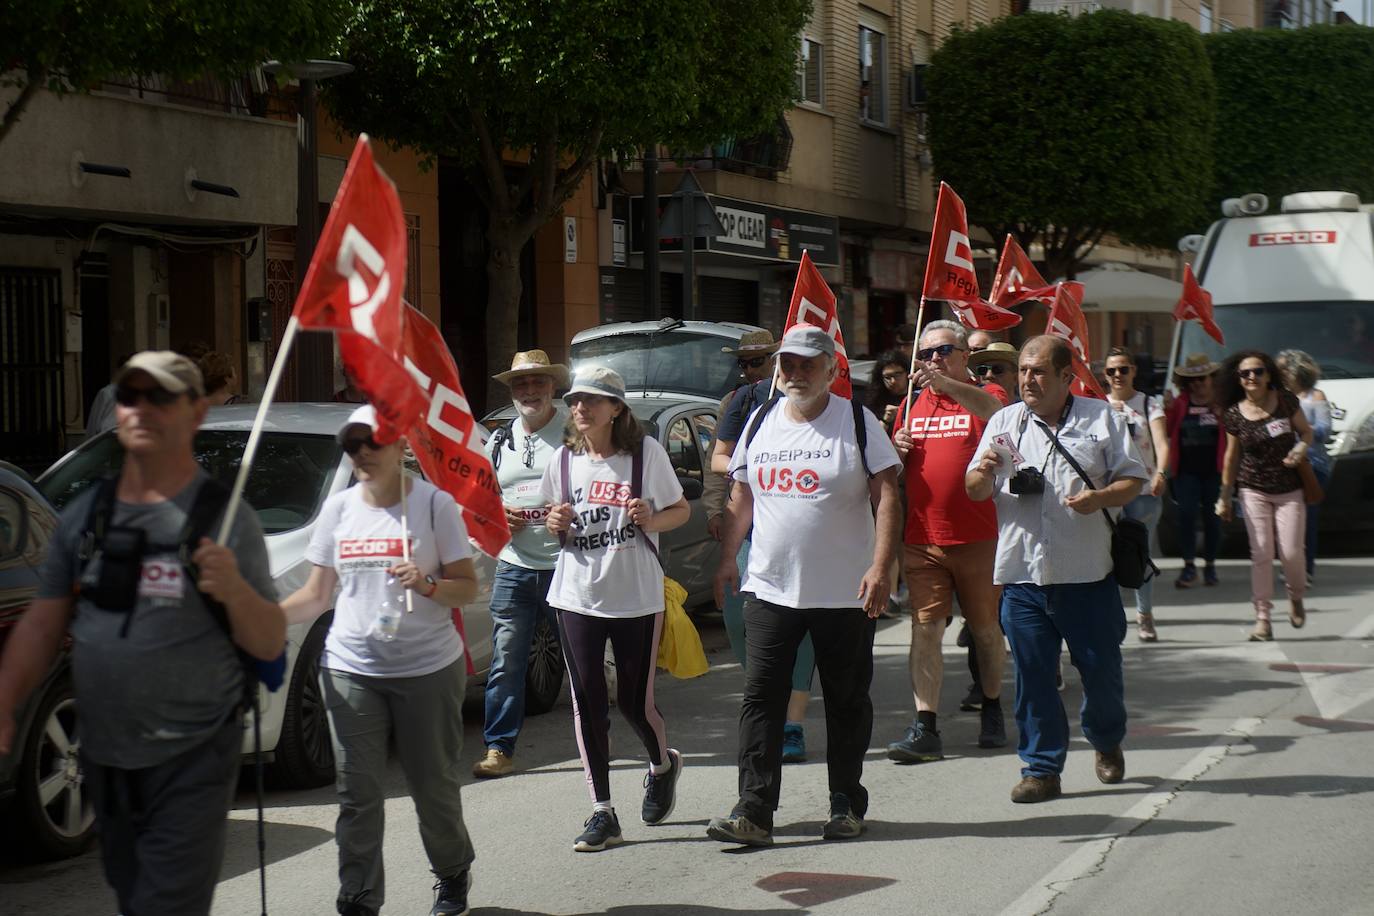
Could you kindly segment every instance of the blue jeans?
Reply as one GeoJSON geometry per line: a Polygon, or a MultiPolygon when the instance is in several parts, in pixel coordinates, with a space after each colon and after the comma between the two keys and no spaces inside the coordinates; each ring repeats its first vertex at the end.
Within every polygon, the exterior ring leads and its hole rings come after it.
{"type": "Polygon", "coordinates": [[[486,747],[497,749],[513,757],[515,743],[524,721],[526,678],[535,625],[542,615],[557,633],[557,620],[546,600],[554,570],[533,570],[499,560],[494,577],[490,608],[493,623],[491,668],[486,681],[484,739],[486,747]]]}
{"type": "Polygon", "coordinates": [[[1023,763],[1022,776],[1058,775],[1064,768],[1069,742],[1068,717],[1055,684],[1061,641],[1068,644],[1071,662],[1081,675],[1084,695],[1080,713],[1083,735],[1096,750],[1107,752],[1120,745],[1125,736],[1127,718],[1120,644],[1126,633],[1124,611],[1115,579],[1110,575],[1099,582],[1042,586],[1026,583],[1006,585],[1002,595],[1001,618],[1015,664],[1015,717],[1019,732],[1018,753],[1023,763]]]}
{"type": "MultiPolygon", "coordinates": [[[[1161,508],[1161,498],[1143,492],[1122,508],[1124,517],[1135,519],[1142,522],[1148,530],[1150,541],[1152,543],[1161,508]]],[[[1136,592],[1136,612],[1141,615],[1151,615],[1153,606],[1152,595],[1155,576],[1146,580],[1136,592]]]]}
{"type": "MultiPolygon", "coordinates": [[[[726,595],[722,613],[727,634],[732,650],[742,667],[747,671],[747,657],[744,616],[745,594],[738,592],[726,595]]],[[[815,666],[815,654],[811,635],[808,631],[798,647],[791,680],[793,691],[811,692],[815,666]]],[[[745,539],[737,556],[737,564],[742,582],[747,569],[751,541],[745,539]]]]}
{"type": "Polygon", "coordinates": [[[1198,518],[1200,514],[1204,531],[1204,559],[1207,567],[1215,564],[1220,538],[1221,522],[1213,510],[1220,491],[1220,474],[1213,474],[1205,476],[1184,473],[1172,478],[1173,493],[1177,508],[1179,551],[1186,565],[1194,565],[1196,550],[1196,535],[1198,518]]]}
{"type": "MultiPolygon", "coordinates": [[[[1306,512],[1306,571],[1310,575],[1314,572],[1317,544],[1317,525],[1319,504],[1307,505],[1306,512]]],[[[1313,462],[1313,470],[1320,486],[1324,492],[1330,480],[1331,472],[1329,462],[1319,466],[1313,462]]]]}

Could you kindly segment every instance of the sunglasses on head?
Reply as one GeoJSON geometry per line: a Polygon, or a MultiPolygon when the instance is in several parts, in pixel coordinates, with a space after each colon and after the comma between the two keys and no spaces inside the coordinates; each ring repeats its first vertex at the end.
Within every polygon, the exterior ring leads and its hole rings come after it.
{"type": "Polygon", "coordinates": [[[343,451],[350,456],[356,455],[363,446],[367,446],[370,450],[375,451],[381,450],[382,446],[376,442],[371,434],[365,438],[352,438],[345,440],[342,444],[343,451]]]}
{"type": "Polygon", "coordinates": [[[179,398],[180,394],[171,392],[161,387],[141,388],[126,386],[117,386],[115,393],[116,404],[127,407],[134,407],[142,400],[146,399],[149,404],[156,407],[164,407],[173,403],[179,398]]]}
{"type": "Polygon", "coordinates": [[[1268,373],[1266,368],[1241,368],[1237,373],[1240,378],[1251,379],[1261,378],[1267,375],[1268,373]]]}
{"type": "Polygon", "coordinates": [[[1010,367],[1004,364],[998,363],[990,363],[978,366],[975,371],[980,375],[985,375],[989,374],[996,375],[1002,375],[1010,371],[1010,367]]]}
{"type": "Polygon", "coordinates": [[[1133,371],[1133,367],[1125,366],[1123,367],[1105,367],[1103,371],[1105,375],[1110,376],[1124,375],[1129,374],[1133,371]]]}
{"type": "Polygon", "coordinates": [[[740,368],[760,368],[767,363],[768,357],[764,356],[748,358],[741,357],[737,359],[737,363],[740,368]]]}
{"type": "Polygon", "coordinates": [[[954,344],[943,344],[936,346],[922,349],[917,351],[917,358],[924,362],[930,361],[937,354],[943,358],[948,358],[953,352],[962,349],[954,344]]]}

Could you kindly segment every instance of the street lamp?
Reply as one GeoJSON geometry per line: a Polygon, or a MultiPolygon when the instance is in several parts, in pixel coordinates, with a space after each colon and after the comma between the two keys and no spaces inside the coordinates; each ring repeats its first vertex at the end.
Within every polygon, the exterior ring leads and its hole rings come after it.
{"type": "MultiPolygon", "coordinates": [[[[342,61],[313,59],[294,63],[267,61],[262,68],[267,73],[284,73],[299,80],[297,203],[297,221],[295,247],[298,289],[303,282],[320,232],[318,197],[317,122],[318,83],[326,79],[353,73],[354,65],[342,61]]],[[[329,401],[333,394],[333,341],[331,335],[309,334],[300,336],[296,344],[296,396],[303,401],[329,401]]]]}

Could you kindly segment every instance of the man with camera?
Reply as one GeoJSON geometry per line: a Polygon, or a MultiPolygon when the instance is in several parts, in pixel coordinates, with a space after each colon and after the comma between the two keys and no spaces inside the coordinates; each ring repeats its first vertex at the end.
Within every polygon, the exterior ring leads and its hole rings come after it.
{"type": "Polygon", "coordinates": [[[255,512],[243,505],[225,547],[202,535],[217,532],[227,493],[196,464],[191,445],[208,407],[200,371],[190,359],[166,350],[134,354],[115,376],[116,431],[125,456],[118,478],[96,482],[65,509],[41,569],[38,596],[11,635],[0,670],[0,755],[13,747],[15,707],[44,679],[70,628],[72,674],[80,713],[82,778],[92,797],[103,847],[105,874],[124,914],[208,914],[224,848],[226,817],[239,770],[243,704],[251,659],[278,660],[285,642],[285,616],[276,601],[264,539],[255,512]]]}
{"type": "Polygon", "coordinates": [[[999,589],[992,581],[997,542],[997,514],[991,503],[971,501],[963,489],[963,476],[989,418],[1009,401],[1004,390],[993,383],[980,387],[968,381],[969,334],[956,322],[940,320],[925,325],[917,352],[917,384],[922,388],[909,413],[899,416],[893,443],[904,460],[908,511],[904,535],[903,566],[912,604],[912,635],[908,666],[917,714],[903,739],[888,745],[888,758],[901,763],[920,763],[943,758],[943,743],[937,724],[943,670],[942,637],[956,597],[978,651],[978,681],[982,691],[979,747],[1002,747],[1007,743],[1000,693],[1005,650],[998,620],[999,589]]]}
{"type": "Polygon", "coordinates": [[[1123,742],[1127,720],[1120,644],[1126,633],[1125,615],[1113,570],[1111,530],[1099,511],[1123,506],[1136,496],[1148,476],[1123,423],[1105,401],[1071,396],[1072,350],[1060,337],[1038,336],[1023,345],[1018,364],[1022,402],[999,411],[989,422],[964,480],[968,496],[975,501],[995,500],[999,531],[994,581],[1003,587],[1001,622],[1010,644],[1016,670],[1016,717],[1023,779],[1011,790],[1012,802],[1031,803],[1057,798],[1069,743],[1068,719],[1054,683],[1062,639],[1083,681],[1082,731],[1095,750],[1095,773],[1103,783],[1119,783],[1124,775],[1123,742]]]}

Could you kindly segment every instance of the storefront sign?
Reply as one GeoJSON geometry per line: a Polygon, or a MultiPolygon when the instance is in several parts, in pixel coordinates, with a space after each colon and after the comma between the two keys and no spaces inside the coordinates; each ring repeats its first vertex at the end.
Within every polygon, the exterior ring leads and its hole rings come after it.
{"type": "MultiPolygon", "coordinates": [[[[804,211],[789,210],[759,203],[709,195],[717,216],[726,230],[726,235],[706,239],[698,238],[694,249],[749,258],[799,263],[803,250],[808,251],[812,260],[819,265],[839,265],[838,218],[804,211]]],[[[643,197],[631,197],[630,228],[631,252],[642,253],[644,248],[641,234],[643,197]]],[[[682,251],[682,239],[662,239],[659,247],[662,252],[682,251]]],[[[659,195],[660,213],[670,199],[669,195],[659,195]]]]}

